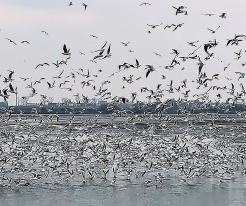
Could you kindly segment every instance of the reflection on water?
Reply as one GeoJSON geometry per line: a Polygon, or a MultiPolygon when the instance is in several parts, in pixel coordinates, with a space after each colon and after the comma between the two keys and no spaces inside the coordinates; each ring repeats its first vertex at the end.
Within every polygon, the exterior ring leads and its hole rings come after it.
{"type": "Polygon", "coordinates": [[[168,182],[167,184],[157,188],[155,186],[147,187],[139,185],[129,185],[125,187],[115,187],[93,186],[73,187],[55,188],[51,189],[43,188],[24,188],[14,191],[1,191],[0,201],[0,205],[9,206],[29,206],[33,205],[46,206],[50,205],[55,206],[66,206],[68,205],[73,206],[82,205],[95,206],[108,205],[106,206],[114,205],[127,206],[132,205],[136,206],[159,205],[199,206],[214,206],[212,205],[221,206],[241,206],[246,204],[246,179],[237,179],[237,181],[226,181],[220,182],[211,179],[207,179],[200,182],[201,183],[191,185],[183,184],[176,185],[168,182]]]}

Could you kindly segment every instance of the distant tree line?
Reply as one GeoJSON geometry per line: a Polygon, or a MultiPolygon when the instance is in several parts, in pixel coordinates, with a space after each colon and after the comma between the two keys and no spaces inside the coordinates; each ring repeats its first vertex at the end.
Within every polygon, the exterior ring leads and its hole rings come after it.
{"type": "MultiPolygon", "coordinates": [[[[137,114],[151,113],[172,114],[177,114],[194,113],[192,114],[207,113],[232,114],[242,112],[246,112],[246,104],[244,103],[213,102],[202,102],[197,100],[193,101],[181,100],[183,101],[178,101],[174,99],[171,99],[164,102],[147,103],[143,102],[137,102],[133,103],[125,102],[104,102],[70,103],[55,103],[23,105],[11,107],[12,113],[17,114],[23,113],[24,114],[32,114],[36,113],[43,114],[110,114],[114,113],[137,114]]],[[[1,105],[0,112],[2,113],[6,110],[7,106],[1,105]]]]}

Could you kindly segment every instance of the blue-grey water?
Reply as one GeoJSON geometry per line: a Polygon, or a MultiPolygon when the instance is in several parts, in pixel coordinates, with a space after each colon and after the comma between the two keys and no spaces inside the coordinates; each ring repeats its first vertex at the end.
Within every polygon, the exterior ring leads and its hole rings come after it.
{"type": "Polygon", "coordinates": [[[113,206],[117,205],[122,206],[150,206],[148,205],[157,206],[202,206],[242,206],[246,204],[246,182],[240,182],[221,183],[217,185],[209,184],[194,186],[172,186],[168,185],[161,188],[134,186],[123,187],[121,188],[92,186],[88,187],[76,188],[38,189],[23,189],[19,191],[1,191],[0,204],[2,206],[61,206],[77,206],[81,205],[86,206],[113,206]]]}

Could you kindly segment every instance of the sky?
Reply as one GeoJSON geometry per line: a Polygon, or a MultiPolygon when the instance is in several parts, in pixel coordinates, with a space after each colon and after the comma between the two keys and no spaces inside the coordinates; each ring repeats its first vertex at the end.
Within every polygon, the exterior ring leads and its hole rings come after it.
{"type": "MultiPolygon", "coordinates": [[[[60,0],[47,1],[17,0],[6,1],[0,0],[0,40],[1,50],[0,73],[2,78],[8,76],[10,70],[14,70],[13,80],[12,84],[18,88],[18,97],[28,97],[30,103],[40,101],[40,95],[45,95],[52,98],[55,102],[61,101],[61,98],[66,97],[70,98],[74,101],[76,95],[93,98],[105,80],[111,81],[103,86],[111,92],[113,96],[130,98],[132,93],[136,92],[140,99],[148,94],[139,92],[143,86],[155,91],[158,84],[162,84],[163,94],[163,99],[174,97],[182,97],[184,92],[190,89],[190,94],[202,93],[210,87],[197,89],[196,81],[198,74],[198,59],[184,62],[178,58],[180,64],[170,71],[164,68],[173,60],[172,48],[178,50],[181,56],[186,56],[196,48],[189,46],[186,42],[199,41],[197,45],[202,47],[196,53],[204,63],[203,71],[210,77],[215,74],[220,74],[219,79],[209,82],[209,86],[226,86],[231,87],[231,83],[235,83],[235,87],[240,92],[240,84],[245,85],[245,78],[238,79],[236,72],[245,72],[246,68],[242,65],[246,60],[244,49],[246,44],[243,40],[238,46],[226,46],[227,40],[233,38],[235,34],[246,34],[246,27],[242,26],[246,15],[244,10],[246,5],[244,0],[233,1],[229,0],[209,0],[205,1],[195,0],[182,1],[178,0],[149,0],[150,6],[139,6],[143,1],[123,0],[103,0],[84,1],[88,6],[85,11],[82,5],[82,1],[73,1],[73,6],[68,6],[70,1],[60,0]],[[111,47],[112,56],[94,63],[90,61],[96,54],[91,52],[100,49],[105,42],[111,47]],[[218,43],[218,47],[211,49],[215,56],[208,60],[204,60],[207,55],[202,48],[204,44],[215,39],[218,43]],[[63,43],[71,50],[71,58],[68,63],[57,68],[51,63],[67,58],[62,53],[63,43]],[[187,88],[173,94],[166,91],[172,79],[176,89],[183,80],[187,80],[187,88]],[[119,72],[118,66],[126,62],[134,65],[137,58],[141,65],[138,69],[132,68],[119,72]],[[185,6],[189,15],[176,15],[173,7],[185,6]],[[41,84],[35,84],[36,95],[32,96],[31,89],[26,87],[43,77],[41,84]],[[170,29],[163,29],[166,25],[183,23],[183,26],[174,31],[170,29]],[[152,65],[156,69],[146,78],[146,65],[152,65]],[[95,85],[96,91],[90,86],[81,87],[81,82],[91,80],[90,84],[95,85]],[[84,75],[89,71],[91,77],[87,78],[76,73],[81,70],[84,75]],[[122,77],[134,79],[133,83],[124,82],[122,77]],[[38,64],[46,62],[51,65],[35,68],[38,64]],[[66,80],[70,80],[61,89],[57,86],[66,80]],[[235,59],[236,55],[242,48],[242,54],[239,60],[235,59]],[[52,83],[55,79],[54,88],[48,89],[48,82],[52,83]],[[147,25],[162,24],[154,29],[147,25]],[[52,78],[59,75],[63,71],[61,79],[52,78]],[[224,11],[226,14],[226,18],[219,17],[224,11]],[[214,34],[209,29],[219,28],[214,34]],[[124,46],[121,42],[130,42],[128,46],[124,46]],[[204,13],[213,13],[213,16],[205,16],[204,13]],[[76,79],[71,78],[71,73],[76,74],[76,79]],[[24,81],[20,77],[27,77],[31,79],[24,81]],[[20,43],[26,39],[30,44],[20,43]],[[224,67],[229,64],[231,65],[224,72],[224,67]],[[9,42],[6,38],[13,40],[16,44],[9,42]],[[157,57],[154,52],[162,55],[157,57]],[[161,79],[162,74],[167,79],[161,79]],[[41,32],[46,31],[48,35],[41,32]],[[142,79],[136,80],[139,76],[142,79]],[[98,36],[94,38],[90,35],[98,36]],[[70,92],[67,88],[72,88],[70,92]]],[[[1,80],[0,89],[8,88],[9,82],[5,83],[1,80]]],[[[15,95],[10,95],[9,102],[14,102],[15,95]]],[[[211,95],[212,99],[216,94],[217,90],[211,95]]],[[[229,97],[225,91],[223,97],[229,97]]]]}

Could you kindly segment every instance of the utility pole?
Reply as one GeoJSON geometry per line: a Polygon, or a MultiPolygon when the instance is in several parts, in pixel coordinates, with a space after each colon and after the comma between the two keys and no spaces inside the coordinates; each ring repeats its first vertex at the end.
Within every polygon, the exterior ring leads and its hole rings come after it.
{"type": "Polygon", "coordinates": [[[15,90],[16,90],[16,108],[18,105],[18,93],[17,86],[15,90]]]}

